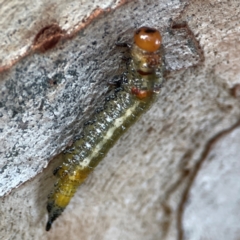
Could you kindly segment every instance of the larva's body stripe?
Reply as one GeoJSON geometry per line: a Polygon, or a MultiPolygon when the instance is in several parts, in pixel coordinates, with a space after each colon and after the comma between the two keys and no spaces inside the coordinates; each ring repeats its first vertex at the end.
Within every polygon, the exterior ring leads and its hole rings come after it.
{"type": "Polygon", "coordinates": [[[79,165],[83,168],[89,167],[89,165],[91,161],[101,150],[104,144],[106,144],[113,136],[115,130],[120,127],[125,120],[129,117],[136,108],[138,106],[138,102],[136,102],[131,108],[126,111],[124,115],[120,117],[115,120],[112,127],[108,129],[105,136],[103,137],[102,141],[98,143],[94,149],[92,150],[92,154],[88,157],[79,165]]]}
{"type": "Polygon", "coordinates": [[[109,150],[119,138],[151,105],[159,91],[159,86],[162,82],[162,68],[161,57],[159,47],[159,37],[155,47],[148,46],[144,41],[145,38],[141,39],[142,35],[153,35],[153,41],[156,33],[160,35],[157,30],[143,27],[138,30],[135,34],[135,43],[131,49],[132,59],[128,65],[127,72],[127,82],[122,83],[121,87],[117,89],[107,97],[101,109],[98,109],[92,120],[87,123],[84,127],[82,137],[74,143],[71,149],[64,156],[64,161],[60,168],[55,172],[58,179],[54,191],[50,194],[47,206],[49,214],[49,219],[46,228],[47,232],[51,227],[52,223],[63,211],[76,191],[77,188],[104,157],[109,150]],[[138,45],[142,45],[140,49],[138,45]]]}

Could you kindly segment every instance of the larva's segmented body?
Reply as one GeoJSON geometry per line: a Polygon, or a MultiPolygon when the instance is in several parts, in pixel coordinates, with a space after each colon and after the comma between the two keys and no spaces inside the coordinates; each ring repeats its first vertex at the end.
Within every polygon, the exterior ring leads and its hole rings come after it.
{"type": "Polygon", "coordinates": [[[54,190],[50,195],[48,201],[47,208],[49,215],[49,219],[47,223],[46,230],[50,230],[52,223],[63,211],[76,191],[77,187],[81,184],[102,159],[113,145],[119,138],[139,117],[143,113],[150,107],[160,89],[163,80],[161,52],[161,34],[155,29],[146,27],[142,27],[135,32],[134,39],[134,43],[130,50],[132,57],[128,65],[125,76],[127,81],[123,81],[120,87],[115,89],[106,99],[102,108],[97,110],[93,118],[84,127],[82,137],[74,143],[70,151],[65,154],[65,162],[54,172],[58,179],[54,190]]]}

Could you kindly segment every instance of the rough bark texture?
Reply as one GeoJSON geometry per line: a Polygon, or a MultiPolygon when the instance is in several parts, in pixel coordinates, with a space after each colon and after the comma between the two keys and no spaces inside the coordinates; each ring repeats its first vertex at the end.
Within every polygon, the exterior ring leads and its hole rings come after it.
{"type": "Polygon", "coordinates": [[[126,3],[109,1],[98,2],[98,7],[88,1],[66,3],[58,1],[40,1],[39,5],[18,1],[0,3],[1,21],[1,38],[0,115],[0,239],[167,239],[197,239],[239,239],[240,231],[239,223],[240,215],[240,150],[240,107],[239,28],[240,10],[238,1],[203,1],[153,0],[151,1],[130,1],[126,3]],[[90,117],[96,103],[101,102],[107,89],[107,82],[124,70],[121,58],[124,54],[122,49],[116,49],[115,44],[116,40],[131,41],[133,30],[142,25],[152,26],[161,30],[164,43],[167,78],[158,101],[120,140],[94,172],[81,187],[62,216],[58,219],[49,233],[45,233],[47,196],[55,181],[51,171],[62,161],[59,157],[54,157],[71,143],[75,135],[81,133],[81,124],[90,117]]]}

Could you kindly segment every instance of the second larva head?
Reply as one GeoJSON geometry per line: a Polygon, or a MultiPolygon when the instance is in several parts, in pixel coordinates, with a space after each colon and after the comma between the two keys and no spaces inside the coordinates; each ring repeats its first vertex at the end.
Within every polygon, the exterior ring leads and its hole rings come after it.
{"type": "Polygon", "coordinates": [[[157,51],[160,47],[162,42],[162,38],[160,32],[157,30],[153,28],[145,27],[141,27],[135,32],[134,37],[134,43],[141,49],[148,52],[153,52],[157,51]]]}

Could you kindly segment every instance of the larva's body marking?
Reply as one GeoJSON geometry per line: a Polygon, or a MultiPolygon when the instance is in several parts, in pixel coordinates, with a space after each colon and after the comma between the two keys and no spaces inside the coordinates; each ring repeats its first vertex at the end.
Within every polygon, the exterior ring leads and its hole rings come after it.
{"type": "Polygon", "coordinates": [[[128,64],[126,73],[120,87],[116,88],[106,99],[102,108],[97,109],[93,119],[85,124],[82,136],[76,140],[71,150],[65,152],[63,164],[53,172],[58,178],[54,190],[50,195],[48,201],[47,208],[49,215],[49,219],[47,223],[46,230],[50,230],[52,223],[63,211],[76,191],[77,187],[86,179],[89,174],[97,165],[101,161],[108,151],[119,138],[139,117],[143,113],[150,107],[160,89],[163,79],[161,52],[161,34],[155,29],[146,27],[142,27],[135,32],[134,39],[134,43],[130,51],[132,57],[128,64]]]}

